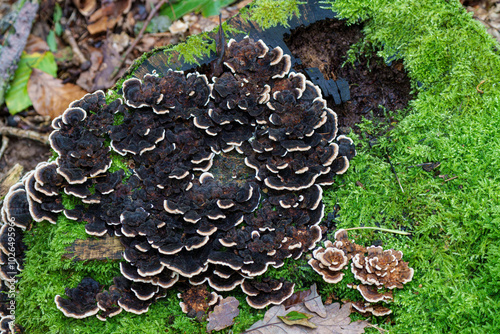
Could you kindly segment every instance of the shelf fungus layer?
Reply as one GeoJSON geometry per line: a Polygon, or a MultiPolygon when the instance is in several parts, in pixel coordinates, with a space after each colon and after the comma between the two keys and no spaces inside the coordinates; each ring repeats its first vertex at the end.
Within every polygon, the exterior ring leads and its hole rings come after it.
{"type": "Polygon", "coordinates": [[[352,140],[344,136],[337,136],[337,114],[327,107],[320,90],[300,73],[290,72],[290,58],[279,47],[271,49],[261,41],[245,38],[240,41],[231,40],[227,45],[218,74],[170,71],[127,80],[123,84],[123,98],[107,104],[105,95],[101,90],[72,103],[63,115],[54,120],[50,144],[59,157],[54,161],[41,164],[7,195],[2,213],[4,223],[15,216],[18,228],[24,229],[34,221],[47,220],[55,224],[60,216],[86,224],[86,233],[96,236],[108,235],[119,237],[125,249],[121,266],[122,275],[108,291],[98,291],[87,301],[96,303],[94,308],[83,305],[70,306],[64,297],[57,297],[58,306],[66,315],[78,317],[96,314],[102,321],[122,311],[144,313],[151,303],[177,282],[197,286],[203,283],[218,291],[228,291],[241,286],[248,292],[250,305],[259,308],[278,303],[293,293],[293,283],[268,281],[269,289],[254,278],[265,274],[268,268],[282,266],[287,258],[297,259],[313,248],[321,238],[319,224],[323,217],[322,186],[332,184],[336,175],[346,171],[355,152],[352,140]],[[75,197],[81,203],[71,208],[62,205],[63,196],[75,197]]]}

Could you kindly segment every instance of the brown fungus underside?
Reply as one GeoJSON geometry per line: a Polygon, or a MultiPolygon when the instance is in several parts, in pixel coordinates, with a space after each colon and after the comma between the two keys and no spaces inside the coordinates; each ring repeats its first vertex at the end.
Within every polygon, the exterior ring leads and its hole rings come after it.
{"type": "MultiPolygon", "coordinates": [[[[283,265],[286,258],[298,259],[303,253],[313,249],[322,236],[319,224],[323,217],[322,186],[332,184],[336,175],[346,171],[355,152],[352,140],[344,136],[337,136],[337,117],[322,98],[320,89],[305,79],[303,74],[290,72],[290,58],[278,47],[271,50],[262,42],[246,38],[238,42],[231,40],[223,59],[224,71],[217,77],[207,78],[205,74],[171,71],[146,75],[143,80],[132,78],[123,83],[123,98],[108,104],[101,90],[72,103],[63,115],[54,120],[50,143],[58,155],[56,161],[42,163],[13,188],[6,198],[2,213],[4,224],[14,219],[23,230],[34,220],[56,223],[58,215],[86,224],[86,233],[96,236],[110,235],[119,237],[125,249],[120,267],[122,274],[108,290],[96,289],[86,293],[86,305],[71,302],[83,287],[67,290],[68,299],[58,296],[56,302],[65,315],[78,318],[95,314],[102,321],[123,311],[145,313],[151,303],[165,295],[165,291],[179,281],[195,286],[205,283],[216,291],[229,291],[241,285],[251,306],[259,308],[279,303],[293,293],[293,283],[254,278],[264,274],[270,266],[277,268],[283,265]],[[123,156],[133,174],[128,178],[122,170],[110,172],[113,152],[123,156]],[[70,209],[62,207],[62,192],[81,199],[82,204],[70,209]]],[[[85,282],[93,287],[98,283],[85,282]]]]}

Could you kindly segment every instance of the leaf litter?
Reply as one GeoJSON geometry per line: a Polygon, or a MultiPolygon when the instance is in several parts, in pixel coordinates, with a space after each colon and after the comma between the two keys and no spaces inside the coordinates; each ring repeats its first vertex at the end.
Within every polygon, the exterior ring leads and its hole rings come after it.
{"type": "Polygon", "coordinates": [[[371,325],[370,323],[360,320],[352,322],[349,316],[352,312],[352,306],[350,302],[342,305],[335,303],[325,306],[317,292],[315,283],[310,289],[311,292],[309,296],[301,302],[294,305],[287,309],[283,304],[272,307],[266,312],[263,319],[255,323],[244,333],[259,334],[302,334],[306,333],[323,334],[351,334],[364,333],[364,328],[371,325]]]}

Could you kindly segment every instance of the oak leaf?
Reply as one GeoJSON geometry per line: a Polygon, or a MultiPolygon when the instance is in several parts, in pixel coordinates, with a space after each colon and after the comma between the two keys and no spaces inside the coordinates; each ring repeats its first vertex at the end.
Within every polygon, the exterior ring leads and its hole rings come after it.
{"type": "Polygon", "coordinates": [[[317,289],[316,284],[313,284],[310,289],[311,292],[309,296],[304,300],[304,304],[305,306],[308,310],[317,314],[321,317],[323,317],[323,318],[327,316],[326,309],[323,303],[322,304],[321,296],[317,293],[317,289]]]}
{"type": "MultiPolygon", "coordinates": [[[[275,306],[269,309],[264,316],[264,319],[257,322],[244,333],[253,334],[304,334],[308,333],[315,334],[359,334],[364,333],[364,328],[370,324],[368,322],[359,320],[352,323],[349,316],[351,313],[351,303],[343,304],[341,307],[339,303],[335,303],[325,307],[327,314],[325,318],[318,316],[311,317],[310,321],[315,324],[318,328],[309,328],[301,326],[290,326],[285,324],[279,320],[278,316],[284,316],[288,313],[283,305],[275,306]]],[[[289,311],[295,311],[303,313],[308,311],[303,304],[290,308],[289,311]]]]}

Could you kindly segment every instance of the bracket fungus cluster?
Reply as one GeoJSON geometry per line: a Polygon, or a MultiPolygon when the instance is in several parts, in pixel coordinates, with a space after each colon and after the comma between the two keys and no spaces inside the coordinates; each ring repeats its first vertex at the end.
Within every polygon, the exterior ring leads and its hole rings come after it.
{"type": "MultiPolygon", "coordinates": [[[[313,249],[322,236],[319,224],[323,217],[322,186],[333,184],[336,175],[346,171],[355,152],[352,140],[337,133],[337,116],[326,104],[320,90],[299,73],[290,72],[290,57],[279,48],[269,49],[263,42],[245,38],[240,41],[230,40],[223,58],[224,69],[217,75],[171,71],[146,75],[143,79],[132,78],[123,82],[123,98],[107,104],[104,92],[98,91],[72,103],[63,115],[54,120],[50,142],[57,155],[56,161],[42,163],[13,188],[2,209],[3,222],[7,222],[12,215],[23,229],[33,221],[45,220],[55,224],[60,216],[84,223],[87,234],[95,236],[109,235],[119,237],[125,248],[120,268],[122,274],[106,292],[97,282],[87,279],[76,288],[66,290],[67,297],[56,296],[57,307],[67,316],[77,318],[95,315],[102,321],[123,311],[140,314],[147,311],[150,304],[165,295],[165,291],[179,281],[194,286],[205,284],[217,291],[229,291],[241,285],[251,306],[257,308],[280,303],[293,293],[294,284],[278,280],[255,278],[264,274],[270,266],[277,268],[283,265],[286,258],[298,259],[305,252],[313,249]],[[73,208],[63,207],[62,196],[77,197],[81,203],[73,208]],[[116,160],[127,162],[128,170],[113,167],[116,160]]],[[[196,310],[183,301],[185,311],[196,310]]]]}
{"type": "Polygon", "coordinates": [[[344,274],[342,270],[346,268],[351,260],[351,271],[356,279],[360,281],[360,285],[348,284],[349,287],[356,288],[367,302],[354,302],[352,306],[362,313],[370,313],[376,316],[390,315],[391,310],[382,305],[373,303],[383,302],[387,303],[393,301],[393,295],[392,290],[396,287],[400,289],[413,278],[414,270],[408,266],[408,262],[402,261],[403,253],[394,249],[384,250],[379,246],[372,246],[365,248],[350,241],[346,230],[340,229],[335,234],[336,242],[326,241],[324,248],[320,247],[313,251],[313,258],[308,262],[315,271],[322,276],[325,281],[332,284],[339,283],[343,278],[344,274]]]}

